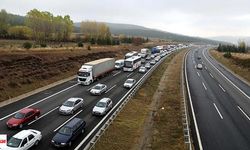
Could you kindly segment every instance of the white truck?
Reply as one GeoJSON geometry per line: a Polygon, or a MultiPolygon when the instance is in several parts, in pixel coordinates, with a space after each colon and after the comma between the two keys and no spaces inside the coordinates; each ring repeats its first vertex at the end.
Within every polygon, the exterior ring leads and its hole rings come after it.
{"type": "Polygon", "coordinates": [[[78,83],[81,84],[85,85],[89,85],[97,79],[114,70],[115,68],[115,59],[113,58],[105,58],[101,59],[89,62],[82,65],[78,72],[77,77],[78,75],[78,83]]]}
{"type": "Polygon", "coordinates": [[[151,54],[151,52],[148,48],[145,48],[141,49],[141,57],[144,58],[145,58],[151,54]]]}

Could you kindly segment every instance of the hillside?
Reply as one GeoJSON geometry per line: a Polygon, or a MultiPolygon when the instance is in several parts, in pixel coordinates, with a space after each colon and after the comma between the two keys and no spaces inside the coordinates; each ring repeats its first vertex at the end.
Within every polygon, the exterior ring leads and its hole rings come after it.
{"type": "MultiPolygon", "coordinates": [[[[129,36],[140,36],[152,38],[157,38],[164,39],[172,41],[189,42],[199,42],[204,43],[217,44],[218,42],[213,40],[196,37],[184,36],[185,35],[176,34],[164,31],[153,29],[148,28],[136,25],[126,24],[107,23],[106,23],[109,27],[112,34],[117,35],[123,34],[129,36]]],[[[78,22],[79,23],[75,23],[75,32],[80,32],[80,23],[78,22]]]]}

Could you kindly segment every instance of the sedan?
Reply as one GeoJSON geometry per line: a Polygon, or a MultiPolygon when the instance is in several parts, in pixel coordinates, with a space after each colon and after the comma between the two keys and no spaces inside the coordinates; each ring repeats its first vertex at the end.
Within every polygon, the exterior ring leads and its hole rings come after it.
{"type": "Polygon", "coordinates": [[[94,86],[90,91],[91,94],[94,95],[100,95],[106,91],[107,90],[107,86],[103,84],[98,84],[94,86]]]}
{"type": "Polygon", "coordinates": [[[35,108],[25,108],[21,110],[15,114],[12,118],[7,121],[7,123],[6,123],[8,128],[18,128],[16,127],[22,128],[23,126],[24,125],[35,119],[37,119],[40,115],[40,110],[35,108]]]}
{"type": "Polygon", "coordinates": [[[151,67],[150,63],[146,63],[145,66],[147,69],[150,69],[151,67]]]}
{"type": "Polygon", "coordinates": [[[101,100],[97,102],[97,103],[94,107],[92,113],[93,115],[97,115],[101,116],[106,114],[112,107],[112,100],[109,98],[102,98],[101,100]]]}
{"type": "Polygon", "coordinates": [[[78,109],[83,107],[84,101],[82,98],[70,98],[67,100],[60,106],[59,111],[60,114],[68,115],[69,114],[74,114],[74,112],[78,109]]]}
{"type": "Polygon", "coordinates": [[[34,146],[38,145],[39,141],[42,139],[42,135],[40,131],[35,130],[31,129],[27,129],[29,130],[23,130],[19,132],[9,139],[7,143],[7,148],[3,149],[6,150],[27,150],[34,146]]]}
{"type": "Polygon", "coordinates": [[[142,66],[139,68],[139,73],[145,73],[147,70],[147,68],[142,66]]]}
{"type": "Polygon", "coordinates": [[[202,70],[202,64],[198,64],[197,66],[197,70],[198,69],[202,70]]]}
{"type": "Polygon", "coordinates": [[[132,88],[133,86],[136,82],[136,80],[134,79],[127,79],[124,84],[124,87],[127,88],[132,88]]]}
{"type": "Polygon", "coordinates": [[[152,65],[154,65],[156,63],[155,60],[151,60],[150,63],[152,65]]]}

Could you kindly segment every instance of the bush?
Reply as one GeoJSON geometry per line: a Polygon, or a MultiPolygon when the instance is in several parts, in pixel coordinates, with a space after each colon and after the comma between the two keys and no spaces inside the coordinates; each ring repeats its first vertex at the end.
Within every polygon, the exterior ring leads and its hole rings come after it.
{"type": "Polygon", "coordinates": [[[230,52],[226,52],[223,56],[227,58],[231,58],[232,56],[230,52]]]}
{"type": "Polygon", "coordinates": [[[40,46],[43,47],[47,47],[47,44],[45,43],[41,43],[40,46]]]}
{"type": "Polygon", "coordinates": [[[32,47],[32,43],[28,42],[24,42],[26,43],[23,43],[23,47],[26,49],[30,49],[32,47]]]}
{"type": "Polygon", "coordinates": [[[87,47],[88,50],[91,50],[91,48],[89,44],[87,47]]]}
{"type": "Polygon", "coordinates": [[[83,47],[83,43],[82,42],[78,42],[77,46],[78,44],[78,47],[83,47]]]}

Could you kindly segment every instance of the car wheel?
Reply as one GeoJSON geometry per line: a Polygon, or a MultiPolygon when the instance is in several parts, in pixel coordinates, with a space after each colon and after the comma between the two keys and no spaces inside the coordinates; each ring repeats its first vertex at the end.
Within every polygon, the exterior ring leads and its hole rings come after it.
{"type": "Polygon", "coordinates": [[[39,119],[38,118],[38,116],[35,116],[35,120],[39,119]]]}
{"type": "Polygon", "coordinates": [[[20,124],[19,127],[21,130],[23,128],[23,124],[20,124]]]}
{"type": "Polygon", "coordinates": [[[68,145],[70,148],[72,144],[71,140],[68,145]]]}
{"type": "Polygon", "coordinates": [[[36,140],[35,144],[33,145],[37,146],[39,144],[39,140],[36,140]]]}

